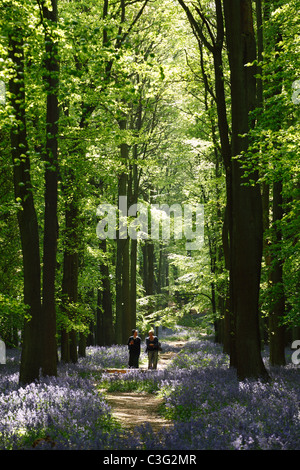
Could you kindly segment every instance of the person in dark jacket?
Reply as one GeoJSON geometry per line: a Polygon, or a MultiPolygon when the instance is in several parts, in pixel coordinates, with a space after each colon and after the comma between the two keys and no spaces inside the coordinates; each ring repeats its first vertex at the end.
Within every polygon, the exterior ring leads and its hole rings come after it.
{"type": "Polygon", "coordinates": [[[148,369],[157,369],[158,353],[158,345],[159,347],[158,341],[158,337],[154,335],[154,331],[150,329],[149,333],[149,337],[146,338],[146,351],[148,354],[148,369]]]}
{"type": "Polygon", "coordinates": [[[139,368],[139,358],[140,354],[141,340],[139,336],[138,335],[138,330],[134,329],[132,331],[132,335],[129,337],[128,342],[129,358],[129,362],[128,364],[130,368],[139,368]]]}

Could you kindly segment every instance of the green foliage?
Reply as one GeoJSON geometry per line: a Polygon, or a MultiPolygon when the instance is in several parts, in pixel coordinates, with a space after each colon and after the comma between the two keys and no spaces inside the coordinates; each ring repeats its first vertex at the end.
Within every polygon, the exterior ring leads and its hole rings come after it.
{"type": "Polygon", "coordinates": [[[7,348],[17,347],[19,342],[19,333],[23,327],[24,319],[28,317],[26,313],[27,309],[20,299],[17,299],[0,293],[0,337],[5,343],[7,348]]]}
{"type": "Polygon", "coordinates": [[[272,224],[269,231],[265,233],[266,238],[271,244],[270,252],[274,260],[280,260],[283,266],[283,285],[273,286],[269,283],[262,286],[261,297],[264,302],[263,309],[269,310],[272,306],[271,299],[277,299],[284,290],[286,301],[286,312],[284,321],[288,325],[299,325],[299,263],[300,257],[298,237],[300,226],[299,159],[300,109],[293,99],[293,83],[298,79],[299,61],[299,17],[298,13],[300,4],[297,0],[280,5],[272,11],[270,20],[264,26],[266,48],[262,65],[262,79],[264,87],[264,108],[255,110],[255,116],[257,120],[256,126],[251,133],[252,146],[247,156],[245,165],[248,175],[258,170],[260,175],[260,181],[264,184],[272,185],[273,181],[282,181],[283,187],[283,216],[282,220],[272,224]],[[276,242],[274,234],[279,228],[282,233],[282,243],[276,242]]]}
{"type": "MultiPolygon", "coordinates": [[[[126,175],[128,192],[132,191],[134,169],[137,165],[138,201],[148,204],[204,204],[205,216],[204,244],[199,251],[187,253],[184,239],[154,241],[153,254],[154,288],[150,295],[146,292],[143,255],[144,241],[138,240],[137,271],[137,318],[139,330],[146,332],[151,325],[174,326],[192,311],[206,314],[208,325],[223,316],[225,298],[228,287],[228,272],[225,268],[222,234],[226,201],[225,173],[220,152],[217,109],[214,94],[214,73],[212,57],[207,48],[199,45],[192,34],[184,12],[179,5],[170,0],[149,2],[128,2],[122,11],[121,2],[110,2],[106,13],[103,0],[77,2],[61,0],[59,4],[59,20],[55,35],[58,41],[60,69],[59,117],[59,173],[57,281],[57,326],[87,334],[94,321],[97,308],[97,291],[103,288],[98,266],[105,262],[109,268],[112,298],[115,316],[116,241],[107,240],[107,253],[102,253],[96,234],[96,208],[102,202],[117,204],[119,177],[126,175]],[[78,254],[78,302],[62,301],[63,256],[66,251],[78,254]],[[120,155],[120,144],[128,145],[128,158],[125,162],[120,155]],[[66,210],[74,211],[71,227],[66,225],[66,210]],[[126,121],[126,129],[119,125],[121,120],[126,121]]],[[[283,239],[281,247],[273,246],[274,254],[282,260],[284,267],[284,290],[287,301],[287,324],[299,324],[299,262],[300,199],[299,189],[300,107],[292,101],[293,83],[299,79],[299,0],[291,0],[275,8],[264,27],[266,45],[260,77],[264,87],[264,107],[254,110],[255,126],[250,135],[251,148],[243,158],[245,174],[251,185],[253,172],[259,171],[260,183],[270,185],[279,178],[283,181],[284,215],[281,224],[283,239]]],[[[44,227],[44,154],[46,111],[44,27],[38,2],[31,0],[4,0],[1,6],[0,82],[7,84],[13,73],[8,47],[8,34],[20,35],[24,38],[26,114],[31,179],[41,238],[44,227]]],[[[1,309],[2,335],[9,328],[21,329],[22,313],[21,299],[23,279],[21,251],[16,218],[21,204],[14,197],[9,134],[14,122],[14,111],[10,106],[8,93],[5,106],[0,103],[0,160],[2,169],[0,179],[0,291],[3,302],[1,309]]],[[[267,312],[274,294],[267,282],[267,267],[263,266],[261,294],[263,312],[267,312]]],[[[215,34],[215,12],[212,2],[202,1],[202,13],[215,34]]],[[[230,100],[228,58],[223,52],[226,99],[230,100]]],[[[265,236],[273,241],[275,226],[265,236]]]]}
{"type": "Polygon", "coordinates": [[[58,306],[60,308],[57,320],[57,325],[59,330],[63,329],[67,332],[74,331],[81,333],[85,336],[89,334],[91,324],[93,324],[94,320],[94,314],[92,309],[88,302],[84,303],[66,302],[61,301],[63,303],[58,302],[58,306]]]}
{"type": "Polygon", "coordinates": [[[101,390],[103,386],[108,392],[122,392],[120,393],[126,392],[149,393],[154,393],[158,392],[159,388],[159,383],[150,379],[146,380],[133,380],[135,379],[127,380],[123,380],[118,378],[117,380],[111,380],[106,383],[104,379],[101,383],[101,390]]]}

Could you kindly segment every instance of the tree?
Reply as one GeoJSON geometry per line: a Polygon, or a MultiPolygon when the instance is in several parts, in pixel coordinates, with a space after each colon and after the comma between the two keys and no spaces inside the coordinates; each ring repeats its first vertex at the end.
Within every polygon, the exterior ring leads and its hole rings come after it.
{"type": "MultiPolygon", "coordinates": [[[[45,69],[45,81],[48,86],[45,156],[46,163],[45,176],[46,182],[45,205],[44,254],[43,264],[44,268],[43,277],[43,305],[41,301],[41,271],[38,221],[33,199],[33,187],[31,181],[30,154],[31,150],[28,142],[26,112],[26,75],[23,35],[23,28],[26,24],[25,17],[27,6],[16,5],[12,1],[9,10],[15,21],[15,28],[8,31],[8,47],[13,69],[9,84],[11,108],[16,117],[11,130],[11,150],[14,168],[15,196],[20,206],[18,217],[22,245],[24,278],[24,303],[29,306],[29,321],[26,317],[24,329],[22,355],[20,371],[20,383],[28,383],[38,378],[41,366],[45,374],[56,374],[56,360],[57,356],[55,334],[56,325],[54,300],[55,296],[54,286],[55,274],[57,225],[56,220],[57,192],[57,175],[56,177],[58,108],[57,101],[58,74],[57,67],[57,49],[50,37],[47,23],[45,35],[46,52],[45,69]]],[[[42,4],[41,12],[48,20],[56,15],[55,2],[51,12],[42,4]]]]}
{"type": "MultiPolygon", "coordinates": [[[[68,320],[73,324],[77,318],[73,318],[75,309],[78,302],[78,291],[79,245],[78,239],[80,236],[79,219],[78,196],[75,186],[75,180],[72,169],[68,169],[68,189],[63,192],[66,200],[65,207],[65,220],[63,266],[62,291],[62,308],[68,320]]],[[[77,362],[77,349],[76,330],[68,325],[68,321],[66,320],[67,325],[62,326],[61,339],[61,357],[64,362],[77,362]]]]}
{"type": "MultiPolygon", "coordinates": [[[[295,124],[297,109],[293,104],[293,98],[285,91],[293,88],[293,83],[297,76],[293,64],[297,63],[298,58],[294,53],[297,40],[297,25],[299,21],[294,13],[298,6],[293,2],[264,2],[263,7],[258,0],[256,8],[259,20],[260,42],[260,51],[264,50],[264,54],[259,57],[260,66],[259,81],[260,88],[258,108],[256,111],[257,121],[256,127],[252,132],[253,155],[257,153],[259,157],[260,178],[262,185],[265,204],[265,235],[266,289],[262,288],[261,293],[262,306],[267,311],[269,326],[270,362],[274,365],[285,365],[285,350],[286,342],[291,334],[290,330],[291,324],[285,318],[293,318],[286,312],[291,309],[292,297],[288,292],[291,279],[295,279],[295,273],[287,272],[286,263],[289,257],[285,247],[293,245],[292,251],[294,259],[298,259],[297,245],[293,236],[294,228],[297,218],[297,185],[295,185],[295,172],[294,159],[297,153],[292,143],[295,139],[290,137],[290,128],[296,136],[295,124]],[[289,216],[290,204],[293,198],[293,223],[289,216]]],[[[296,280],[294,287],[298,284],[296,280]]]]}
{"type": "Polygon", "coordinates": [[[57,26],[58,17],[57,0],[51,0],[51,10],[43,0],[40,4],[43,24],[45,31],[45,79],[47,99],[46,118],[45,169],[45,206],[43,252],[43,285],[42,294],[43,298],[42,309],[42,337],[43,347],[42,370],[44,375],[57,375],[56,313],[55,290],[57,242],[58,232],[57,211],[58,189],[58,132],[59,110],[58,102],[59,84],[59,69],[58,46],[55,29],[57,26]]]}
{"type": "MultiPolygon", "coordinates": [[[[213,136],[216,149],[219,147],[226,176],[226,204],[225,213],[223,219],[223,229],[222,233],[223,247],[226,268],[230,271],[230,240],[232,237],[233,218],[232,203],[232,178],[231,153],[228,118],[227,111],[223,51],[224,47],[224,23],[222,5],[220,0],[215,0],[215,27],[213,27],[213,23],[207,18],[205,12],[200,4],[196,7],[194,12],[189,8],[186,2],[178,0],[186,14],[194,34],[197,39],[200,56],[201,72],[205,89],[205,93],[210,95],[217,108],[217,115],[219,140],[220,144],[216,141],[216,135],[213,136]],[[203,59],[203,49],[206,48],[213,57],[214,85],[209,82],[209,75],[205,67],[205,63],[203,59]]],[[[230,352],[231,363],[235,365],[235,355],[234,338],[232,334],[233,325],[232,310],[232,295],[225,294],[227,300],[224,306],[224,347],[226,352],[230,352]]],[[[210,3],[207,13],[208,17],[213,16],[212,7],[210,3]]],[[[231,284],[231,276],[229,281],[231,284]]]]}
{"type": "MultiPolygon", "coordinates": [[[[277,174],[273,180],[272,189],[273,198],[272,205],[272,222],[274,234],[271,241],[271,246],[269,246],[269,253],[271,254],[270,273],[270,280],[272,285],[273,297],[271,304],[271,310],[269,314],[269,332],[270,354],[270,363],[273,365],[285,365],[285,329],[284,325],[280,324],[285,311],[285,300],[283,276],[282,241],[282,231],[281,227],[283,216],[283,175],[277,174]],[[276,248],[272,250],[274,244],[276,248]]],[[[282,80],[280,76],[283,71],[276,67],[276,59],[275,62],[275,78],[272,85],[272,94],[281,94],[282,90],[282,80]]],[[[280,53],[282,36],[278,30],[275,35],[275,45],[276,57],[280,53]]],[[[266,13],[267,18],[270,22],[270,8],[266,13]]],[[[279,127],[280,125],[277,119],[275,121],[275,127],[279,127]]]]}
{"type": "Polygon", "coordinates": [[[232,307],[235,326],[236,364],[238,377],[242,379],[249,377],[259,377],[266,378],[267,373],[262,360],[260,352],[259,319],[259,297],[263,231],[262,222],[262,204],[257,171],[250,175],[246,176],[242,166],[243,156],[247,151],[249,143],[248,136],[250,121],[249,116],[256,103],[256,91],[255,70],[253,64],[256,54],[255,36],[253,22],[252,6],[249,0],[238,1],[232,0],[223,2],[225,19],[227,44],[231,77],[232,156],[232,232],[230,242],[230,264],[232,307]]]}
{"type": "MultiPolygon", "coordinates": [[[[221,1],[215,1],[216,27],[215,35],[213,31],[214,26],[209,17],[210,12],[206,14],[201,5],[195,6],[195,15],[184,1],[178,0],[185,11],[199,43],[200,52],[203,44],[213,54],[215,79],[215,96],[218,112],[218,124],[223,162],[226,173],[227,214],[229,241],[230,301],[229,309],[232,316],[232,330],[231,364],[237,368],[238,377],[266,375],[260,354],[260,347],[258,323],[258,306],[260,278],[262,231],[262,218],[261,199],[258,184],[250,185],[250,180],[257,181],[257,175],[252,175],[246,181],[240,157],[248,149],[249,113],[255,108],[256,100],[255,78],[253,67],[244,67],[255,59],[255,36],[250,2],[223,2],[230,71],[231,97],[231,114],[232,136],[230,149],[223,70],[222,50],[224,37],[223,15],[221,1]],[[205,30],[211,42],[204,35],[205,30]]],[[[226,254],[227,243],[223,243],[226,254]]],[[[207,86],[208,91],[213,91],[207,86]]]]}
{"type": "Polygon", "coordinates": [[[11,111],[14,117],[10,132],[12,161],[14,173],[14,188],[16,201],[19,205],[17,214],[22,248],[24,279],[24,302],[28,307],[28,316],[25,320],[22,340],[23,344],[20,371],[20,383],[25,384],[33,381],[39,377],[39,370],[41,366],[41,349],[42,345],[40,341],[41,333],[41,280],[38,221],[34,203],[30,169],[30,160],[26,126],[25,81],[24,36],[24,12],[20,5],[10,4],[7,12],[11,15],[9,20],[8,47],[12,68],[9,82],[10,102],[11,111]]]}

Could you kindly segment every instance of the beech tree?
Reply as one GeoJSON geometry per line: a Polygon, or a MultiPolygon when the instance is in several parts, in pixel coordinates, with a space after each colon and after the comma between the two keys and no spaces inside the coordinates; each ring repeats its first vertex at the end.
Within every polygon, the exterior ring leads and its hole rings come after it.
{"type": "Polygon", "coordinates": [[[37,216],[34,203],[30,169],[30,161],[26,122],[25,85],[24,33],[25,22],[24,11],[20,5],[9,2],[6,12],[8,23],[8,50],[11,66],[9,85],[10,98],[9,102],[13,115],[13,120],[10,133],[12,162],[13,166],[15,199],[19,205],[17,213],[23,257],[24,287],[24,302],[28,307],[29,320],[27,317],[24,322],[22,356],[20,371],[20,383],[28,383],[38,378],[41,365],[41,352],[42,348],[41,337],[41,275],[39,233],[37,216]]]}
{"type": "Polygon", "coordinates": [[[46,134],[45,147],[45,206],[43,252],[43,283],[42,294],[43,298],[42,309],[42,343],[43,347],[42,362],[42,370],[45,375],[56,375],[57,371],[56,316],[56,296],[55,291],[56,269],[56,259],[58,230],[57,211],[58,197],[57,193],[58,189],[58,132],[59,110],[58,102],[59,84],[59,67],[58,46],[55,28],[57,27],[58,15],[57,4],[57,0],[51,0],[51,9],[46,2],[40,2],[43,26],[45,30],[45,79],[47,97],[46,108],[46,123],[45,130],[46,134]]]}
{"type": "Polygon", "coordinates": [[[253,23],[252,3],[247,0],[240,2],[233,0],[224,3],[224,11],[228,52],[231,76],[231,106],[232,128],[232,207],[233,218],[230,245],[231,290],[236,354],[235,361],[239,378],[243,379],[247,377],[266,377],[267,373],[262,360],[260,350],[259,321],[259,297],[263,234],[262,217],[262,204],[257,171],[246,177],[242,167],[243,154],[247,151],[249,145],[247,136],[251,125],[249,114],[256,106],[256,85],[254,63],[256,56],[255,34],[253,23]]]}
{"type": "MultiPolygon", "coordinates": [[[[14,21],[9,23],[8,38],[8,49],[12,66],[11,77],[9,82],[10,104],[15,117],[11,130],[11,144],[14,173],[15,199],[21,205],[18,214],[18,219],[22,246],[24,277],[24,303],[29,306],[29,318],[25,319],[20,376],[20,382],[25,384],[39,378],[39,371],[42,366],[43,373],[50,375],[56,375],[56,361],[57,355],[56,338],[55,287],[57,222],[57,138],[58,112],[57,90],[58,86],[57,50],[48,29],[49,24],[45,25],[45,45],[46,59],[45,63],[47,91],[46,139],[45,150],[46,171],[45,214],[43,265],[43,304],[41,298],[41,276],[40,239],[36,210],[34,205],[30,166],[30,148],[28,142],[26,115],[24,33],[26,7],[10,2],[7,9],[14,21]]],[[[54,1],[51,14],[45,5],[41,5],[42,19],[57,20],[57,9],[54,1]]]]}
{"type": "Polygon", "coordinates": [[[215,69],[215,95],[218,108],[219,130],[224,166],[226,170],[229,245],[230,301],[229,311],[232,316],[231,327],[231,364],[236,367],[239,378],[250,376],[267,376],[260,353],[259,318],[259,297],[263,231],[262,226],[262,205],[257,173],[245,176],[241,157],[248,149],[248,134],[251,124],[249,116],[256,104],[256,81],[253,66],[246,67],[256,59],[256,47],[251,2],[223,2],[227,46],[229,59],[231,92],[231,124],[232,128],[231,147],[229,143],[222,61],[222,50],[224,37],[222,5],[220,1],[215,1],[216,21],[215,36],[211,21],[207,18],[200,4],[195,9],[194,15],[184,1],[179,1],[186,13],[195,34],[200,44],[204,44],[213,55],[215,69]],[[205,38],[204,27],[212,44],[205,38]]]}
{"type": "MultiPolygon", "coordinates": [[[[292,297],[288,294],[289,288],[289,279],[295,278],[295,274],[286,276],[289,257],[284,247],[295,246],[292,250],[294,259],[298,259],[297,248],[293,234],[298,216],[294,217],[292,222],[289,216],[291,200],[290,195],[291,186],[294,186],[293,206],[294,216],[298,213],[297,185],[294,179],[297,175],[295,171],[294,159],[296,155],[294,145],[290,143],[296,140],[290,136],[290,128],[295,136],[294,126],[297,113],[297,107],[293,101],[293,85],[297,78],[297,68],[290,64],[296,64],[298,59],[295,53],[295,45],[299,40],[296,32],[298,20],[294,13],[297,5],[293,3],[277,2],[272,3],[258,2],[256,8],[259,21],[258,27],[261,32],[261,44],[260,49],[265,52],[260,58],[260,74],[261,96],[257,116],[257,126],[252,132],[253,155],[259,155],[259,161],[254,161],[260,171],[260,178],[263,191],[265,212],[265,255],[267,287],[261,291],[263,307],[267,312],[269,324],[268,338],[270,346],[270,362],[275,365],[285,365],[285,348],[288,342],[294,334],[292,325],[297,326],[297,321],[290,323],[286,320],[293,309],[292,297]],[[266,155],[266,144],[269,149],[266,155]]],[[[294,331],[297,336],[297,327],[294,331]]]]}

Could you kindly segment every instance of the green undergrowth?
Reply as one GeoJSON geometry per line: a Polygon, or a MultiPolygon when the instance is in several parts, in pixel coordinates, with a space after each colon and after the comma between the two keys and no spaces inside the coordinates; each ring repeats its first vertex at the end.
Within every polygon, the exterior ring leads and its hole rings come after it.
{"type": "Polygon", "coordinates": [[[118,378],[114,380],[105,380],[107,379],[102,380],[98,387],[99,388],[104,389],[107,393],[118,392],[126,392],[149,393],[154,394],[158,392],[159,388],[157,383],[150,379],[148,380],[125,380],[122,378],[118,378]]]}

